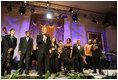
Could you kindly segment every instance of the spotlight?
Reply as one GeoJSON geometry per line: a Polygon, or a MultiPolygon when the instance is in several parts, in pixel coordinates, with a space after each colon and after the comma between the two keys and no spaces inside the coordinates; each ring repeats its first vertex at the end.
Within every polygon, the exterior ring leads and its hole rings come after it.
{"type": "Polygon", "coordinates": [[[99,24],[98,23],[95,19],[92,19],[92,22],[99,24]]]}
{"type": "Polygon", "coordinates": [[[12,7],[10,6],[8,6],[7,9],[9,12],[12,11],[12,7]]]}
{"type": "Polygon", "coordinates": [[[31,13],[34,13],[35,11],[32,7],[30,10],[31,13]]]}
{"type": "Polygon", "coordinates": [[[65,14],[63,14],[65,15],[61,14],[57,17],[58,19],[62,18],[66,18],[69,17],[65,14]]]}
{"type": "Polygon", "coordinates": [[[48,19],[52,19],[54,15],[55,14],[51,11],[48,11],[46,15],[46,16],[48,19]]]}
{"type": "Polygon", "coordinates": [[[21,15],[25,14],[26,10],[26,7],[22,6],[19,10],[19,12],[21,15]]]}
{"type": "Polygon", "coordinates": [[[67,18],[68,17],[66,13],[63,15],[63,18],[67,18]]]}
{"type": "Polygon", "coordinates": [[[57,17],[60,18],[61,18],[63,14],[61,14],[57,17]]]}
{"type": "Polygon", "coordinates": [[[74,13],[73,9],[71,7],[69,11],[69,12],[74,13]]]}
{"type": "Polygon", "coordinates": [[[46,4],[48,8],[49,6],[49,1],[47,1],[47,3],[46,4]]]}
{"type": "Polygon", "coordinates": [[[27,3],[27,1],[24,1],[24,3],[27,3]]]}
{"type": "Polygon", "coordinates": [[[74,22],[77,22],[78,20],[78,16],[74,14],[73,16],[72,14],[72,18],[74,22]]]}
{"type": "Polygon", "coordinates": [[[63,18],[67,18],[69,17],[65,15],[64,17],[63,15],[63,18]]]}
{"type": "Polygon", "coordinates": [[[72,12],[73,14],[73,11],[72,12]]]}

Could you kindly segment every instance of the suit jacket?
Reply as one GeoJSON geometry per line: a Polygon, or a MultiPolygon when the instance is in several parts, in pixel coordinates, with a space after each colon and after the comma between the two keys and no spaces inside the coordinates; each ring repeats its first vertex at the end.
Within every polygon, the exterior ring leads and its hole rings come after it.
{"type": "Polygon", "coordinates": [[[1,38],[1,56],[3,54],[4,44],[4,37],[6,36],[1,36],[2,40],[1,38]]]}
{"type": "Polygon", "coordinates": [[[39,34],[38,36],[37,34],[37,38],[36,41],[38,45],[38,53],[44,53],[49,54],[49,49],[51,49],[51,45],[50,47],[51,44],[51,41],[49,35],[45,34],[46,38],[47,36],[46,44],[43,40],[43,34],[39,34]]]}
{"type": "Polygon", "coordinates": [[[73,57],[77,57],[82,55],[82,56],[86,55],[84,53],[84,48],[81,44],[80,47],[80,51],[78,48],[78,44],[74,44],[73,49],[73,57]]]}
{"type": "Polygon", "coordinates": [[[27,51],[27,53],[31,53],[32,50],[33,52],[33,39],[29,37],[29,39],[27,43],[26,37],[21,37],[20,40],[19,47],[19,51],[21,51],[21,53],[25,54],[27,51]]]}

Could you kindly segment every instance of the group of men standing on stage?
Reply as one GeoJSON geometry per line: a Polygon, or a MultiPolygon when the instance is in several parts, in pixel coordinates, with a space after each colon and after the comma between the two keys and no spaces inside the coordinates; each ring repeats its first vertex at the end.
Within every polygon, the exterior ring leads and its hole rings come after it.
{"type": "MultiPolygon", "coordinates": [[[[48,70],[52,73],[60,72],[62,69],[62,65],[64,68],[65,75],[68,75],[66,74],[71,73],[71,67],[73,62],[75,72],[82,73],[83,73],[83,60],[87,66],[87,69],[94,67],[94,73],[96,73],[96,68],[99,68],[99,73],[102,74],[101,69],[100,59],[101,53],[101,48],[97,40],[95,39],[92,45],[92,40],[89,40],[88,44],[85,47],[85,50],[84,47],[84,46],[81,45],[81,40],[77,40],[77,43],[73,45],[73,49],[71,44],[71,40],[69,37],[67,40],[67,44],[64,45],[62,41],[58,41],[60,42],[57,44],[56,43],[56,39],[54,38],[53,37],[51,41],[49,35],[45,34],[47,33],[47,29],[46,27],[42,27],[41,31],[42,31],[41,33],[37,35],[37,39],[36,40],[37,44],[38,62],[38,75],[42,76],[44,72],[45,74],[48,70]],[[43,69],[42,65],[44,64],[45,70],[43,73],[43,69]],[[86,61],[85,59],[86,56],[86,61]]],[[[14,54],[14,50],[16,47],[17,43],[17,39],[14,35],[15,33],[15,29],[11,29],[10,32],[10,34],[3,37],[2,38],[2,47],[1,45],[2,51],[2,59],[1,70],[1,74],[3,77],[5,70],[7,70],[7,74],[10,74],[11,72],[11,65],[13,65],[12,60],[12,58],[14,54]]],[[[23,72],[24,62],[24,58],[25,60],[25,74],[29,74],[29,70],[30,66],[29,67],[30,59],[30,58],[33,53],[33,40],[30,36],[29,38],[30,33],[31,32],[27,31],[25,33],[26,36],[20,38],[19,48],[20,62],[19,69],[20,67],[20,73],[18,74],[22,74],[23,72]]]]}

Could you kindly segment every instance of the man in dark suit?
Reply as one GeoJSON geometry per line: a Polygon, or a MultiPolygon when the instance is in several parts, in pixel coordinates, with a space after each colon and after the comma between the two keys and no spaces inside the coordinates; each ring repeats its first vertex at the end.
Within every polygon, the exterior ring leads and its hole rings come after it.
{"type": "Polygon", "coordinates": [[[10,35],[6,35],[4,38],[4,46],[2,58],[1,70],[2,68],[1,73],[3,77],[5,70],[7,70],[7,74],[10,74],[11,73],[11,69],[13,62],[12,64],[12,60],[14,53],[14,51],[16,47],[17,43],[17,38],[13,35],[15,35],[15,29],[10,29],[10,35]]]}
{"type": "Polygon", "coordinates": [[[1,36],[1,55],[2,57],[4,46],[4,36],[1,36]]]}
{"type": "Polygon", "coordinates": [[[6,27],[2,27],[3,33],[4,31],[5,36],[1,35],[1,47],[2,45],[1,50],[1,58],[3,54],[4,44],[4,38],[7,34],[7,30],[6,27]]]}
{"type": "Polygon", "coordinates": [[[99,43],[96,38],[93,42],[94,43],[91,48],[93,55],[93,62],[94,72],[92,73],[96,73],[96,69],[98,68],[99,70],[99,74],[104,74],[101,69],[101,64],[100,57],[102,56],[101,52],[101,48],[99,43]]]}
{"type": "Polygon", "coordinates": [[[74,64],[74,68],[75,72],[83,73],[83,58],[85,60],[84,56],[85,56],[84,52],[84,48],[81,44],[81,41],[79,40],[77,40],[77,44],[74,44],[73,48],[73,52],[74,64]]]}
{"type": "Polygon", "coordinates": [[[29,66],[30,58],[33,53],[33,39],[29,37],[30,32],[28,31],[26,31],[25,34],[26,36],[25,37],[21,37],[20,39],[19,48],[20,62],[20,66],[21,70],[20,68],[20,74],[24,73],[23,72],[23,70],[24,64],[23,66],[24,60],[25,58],[25,74],[29,74],[29,66]]]}
{"type": "Polygon", "coordinates": [[[51,41],[50,42],[50,37],[46,34],[47,30],[47,28],[46,27],[42,27],[41,31],[43,32],[38,35],[37,36],[37,40],[36,41],[38,45],[38,51],[37,49],[38,55],[38,62],[39,70],[38,75],[42,76],[43,72],[42,69],[43,59],[45,61],[44,65],[45,63],[45,74],[49,69],[49,53],[51,41]]]}

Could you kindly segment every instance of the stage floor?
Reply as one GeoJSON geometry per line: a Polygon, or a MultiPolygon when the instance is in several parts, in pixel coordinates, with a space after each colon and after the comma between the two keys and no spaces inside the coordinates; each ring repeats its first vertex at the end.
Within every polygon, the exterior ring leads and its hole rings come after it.
{"type": "MultiPolygon", "coordinates": [[[[110,76],[117,73],[117,70],[115,69],[103,69],[103,71],[104,75],[100,75],[98,72],[98,71],[97,69],[97,73],[93,73],[92,74],[93,70],[84,70],[84,74],[79,74],[77,75],[84,76],[82,75],[87,76],[94,76],[94,78],[101,79],[101,78],[106,76],[109,75],[110,76]]],[[[68,79],[68,76],[65,76],[63,71],[62,69],[62,73],[57,77],[55,78],[58,79],[68,79]]],[[[26,76],[37,76],[38,78],[37,71],[33,70],[30,70],[30,71],[29,75],[26,76]]],[[[49,79],[53,79],[53,78],[55,74],[51,74],[51,77],[50,75],[49,79]]],[[[74,70],[71,70],[70,76],[71,75],[75,74],[74,73],[74,70]]],[[[16,72],[16,70],[12,70],[11,74],[14,74],[12,73],[16,72]]],[[[23,73],[22,75],[17,75],[20,76],[25,76],[27,75],[23,73]]],[[[43,75],[44,77],[46,76],[44,75],[43,75]]]]}

